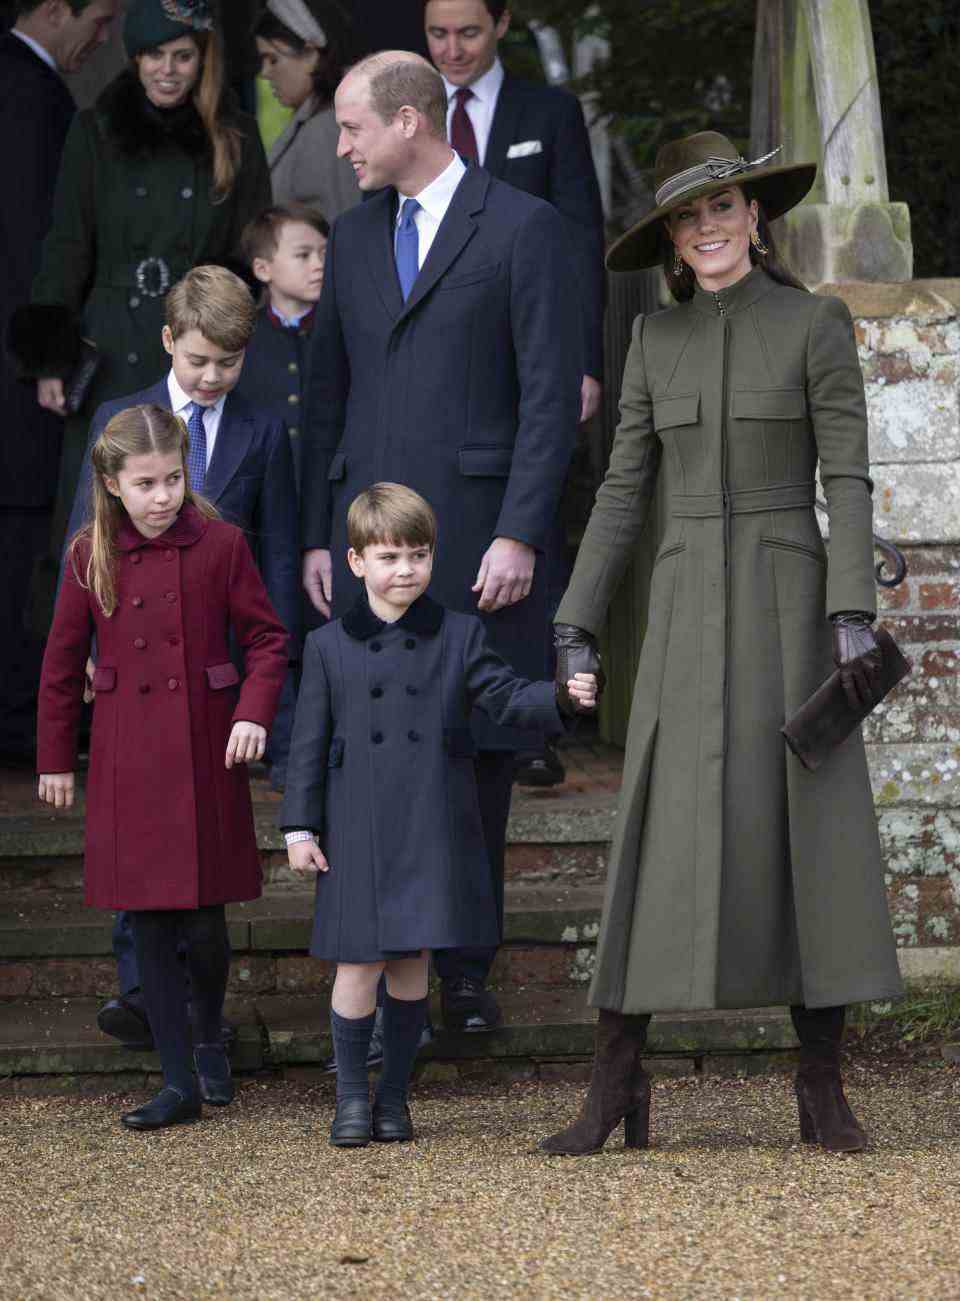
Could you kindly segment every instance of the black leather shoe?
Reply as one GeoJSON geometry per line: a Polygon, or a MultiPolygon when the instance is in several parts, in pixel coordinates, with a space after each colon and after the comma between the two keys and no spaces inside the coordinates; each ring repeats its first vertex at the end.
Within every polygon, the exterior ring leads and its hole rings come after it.
{"type": "Polygon", "coordinates": [[[179,1089],[166,1085],[154,1098],[139,1108],[121,1116],[122,1123],[128,1128],[140,1131],[151,1130],[183,1123],[189,1123],[201,1119],[202,1114],[201,1099],[197,1096],[186,1097],[179,1089]]]}
{"type": "Polygon", "coordinates": [[[467,977],[461,977],[442,986],[441,995],[441,1004],[444,1027],[449,1032],[486,1032],[494,1030],[503,1022],[502,1012],[494,997],[480,982],[467,977]]]}
{"type": "Polygon", "coordinates": [[[414,1129],[408,1105],[400,1107],[377,1103],[374,1107],[372,1117],[372,1137],[375,1142],[409,1142],[414,1140],[414,1129]]]}
{"type": "Polygon", "coordinates": [[[565,780],[565,768],[555,748],[547,742],[540,752],[528,751],[519,753],[515,761],[514,782],[522,786],[547,787],[562,784],[565,780]]]}
{"type": "Polygon", "coordinates": [[[225,1106],[232,1102],[235,1096],[235,1087],[225,1046],[221,1045],[197,1045],[194,1050],[194,1061],[199,1083],[200,1094],[203,1101],[216,1106],[225,1106]]]}
{"type": "Polygon", "coordinates": [[[121,996],[110,1000],[102,1006],[97,1015],[97,1024],[102,1032],[121,1041],[125,1048],[138,1051],[153,1051],[155,1045],[147,1016],[144,1008],[133,1000],[121,996]]]}
{"type": "Polygon", "coordinates": [[[371,1108],[368,1100],[363,1098],[349,1098],[337,1103],[336,1110],[331,1129],[330,1144],[339,1147],[360,1147],[368,1145],[371,1140],[371,1108]]]}
{"type": "MultiPolygon", "coordinates": [[[[377,1018],[371,1038],[366,1065],[368,1070],[382,1067],[383,1061],[382,1010],[378,1009],[377,1018]]],[[[424,1025],[418,1045],[418,1052],[432,1043],[435,1036],[432,1025],[428,1022],[424,1025]]],[[[336,1056],[332,1055],[322,1061],[322,1070],[327,1073],[336,1074],[337,1070],[336,1056]]]]}

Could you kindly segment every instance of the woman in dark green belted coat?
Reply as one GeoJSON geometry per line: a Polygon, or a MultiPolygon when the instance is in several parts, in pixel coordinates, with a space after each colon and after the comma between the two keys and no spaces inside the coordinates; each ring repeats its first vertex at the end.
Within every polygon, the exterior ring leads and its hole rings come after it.
{"type": "Polygon", "coordinates": [[[30,304],[15,314],[9,342],[23,373],[37,378],[39,404],[65,416],[64,383],[74,370],[82,336],[95,342],[101,361],[80,409],[66,420],[52,539],[53,568],[55,573],[91,418],[100,402],[145,389],[169,368],[161,340],[164,295],[193,265],[238,260],[243,225],[271,202],[269,172],[255,121],[226,105],[222,51],[206,0],[130,0],[123,37],[132,65],[102,93],[95,106],[78,114],[67,136],[52,220],[30,304]]]}
{"type": "Polygon", "coordinates": [[[901,986],[884,890],[878,834],[862,739],[858,730],[815,772],[806,771],[785,744],[779,729],[839,664],[844,687],[855,699],[875,700],[879,654],[871,628],[875,613],[871,494],[863,385],[849,312],[839,299],[810,295],[780,263],[767,222],[797,204],[813,183],[816,168],[747,163],[724,137],[710,131],[665,146],[656,161],[657,209],[611,248],[607,265],[616,271],[662,263],[678,306],[636,321],[623,379],[620,426],[570,583],[555,619],[564,675],[593,661],[592,643],[643,529],[659,476],[664,476],[670,519],[654,566],[647,628],[636,681],[591,1002],[600,1009],[596,1063],[585,1110],[573,1127],[544,1141],[545,1150],[572,1154],[596,1150],[624,1116],[628,1144],[646,1145],[650,1094],[640,1057],[651,1012],[788,1005],[802,1046],[797,1088],[802,1138],[835,1150],[860,1150],[866,1139],[843,1096],[838,1057],[846,1003],[898,996],[901,986]],[[828,555],[813,510],[818,463],[831,518],[828,555]]]}

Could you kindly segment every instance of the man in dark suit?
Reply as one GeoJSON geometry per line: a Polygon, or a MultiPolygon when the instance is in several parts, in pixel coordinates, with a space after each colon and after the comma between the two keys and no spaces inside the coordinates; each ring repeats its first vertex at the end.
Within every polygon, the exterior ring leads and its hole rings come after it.
{"type": "Polygon", "coordinates": [[[0,759],[32,762],[36,683],[39,676],[41,644],[37,629],[28,630],[26,614],[31,573],[36,558],[44,553],[57,477],[62,422],[37,406],[34,386],[18,383],[2,345],[13,310],[29,301],[31,287],[50,220],[54,188],[66,135],[76,107],[61,75],[76,71],[109,37],[109,27],[120,6],[120,0],[74,0],[21,0],[13,30],[0,37],[0,149],[8,181],[0,194],[0,407],[4,414],[4,431],[0,439],[0,550],[4,557],[4,582],[0,587],[0,625],[4,630],[0,664],[0,759]]]}
{"type": "MultiPolygon", "coordinates": [[[[568,287],[569,241],[563,222],[553,207],[464,164],[446,142],[446,99],[441,78],[427,62],[412,54],[385,51],[358,64],[339,85],[335,101],[342,156],[349,158],[368,201],[344,213],[333,226],[313,336],[302,464],[305,587],[319,610],[339,617],[357,598],[357,584],[346,567],[346,512],[356,493],[378,480],[400,481],[422,493],[437,512],[441,542],[430,591],[446,607],[483,614],[493,647],[522,674],[542,678],[550,530],[575,440],[583,365],[579,314],[568,287]]],[[[504,849],[514,753],[523,737],[478,717],[474,725],[483,827],[502,915],[504,849]]],[[[487,1030],[499,1023],[500,1011],[484,987],[495,949],[437,953],[447,1027],[487,1030]]]]}
{"type": "MultiPolygon", "coordinates": [[[[595,414],[600,402],[603,365],[604,261],[604,219],[600,191],[581,102],[566,90],[506,75],[498,56],[498,44],[509,28],[511,14],[504,0],[424,0],[425,32],[431,58],[443,77],[448,97],[448,134],[455,150],[493,175],[553,204],[566,220],[573,250],[573,264],[582,299],[585,340],[585,371],[582,381],[581,421],[595,414]]],[[[550,739],[538,753],[527,745],[518,757],[517,778],[522,784],[551,785],[564,780],[564,768],[550,739]]],[[[569,573],[564,552],[565,530],[559,516],[555,522],[561,564],[551,578],[551,606],[557,606],[569,573]]],[[[544,646],[548,673],[553,671],[552,643],[544,646]]]]}

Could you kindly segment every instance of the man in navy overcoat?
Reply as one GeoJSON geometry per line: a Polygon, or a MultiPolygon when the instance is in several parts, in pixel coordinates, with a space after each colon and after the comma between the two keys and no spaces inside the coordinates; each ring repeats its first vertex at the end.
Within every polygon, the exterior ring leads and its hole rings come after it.
{"type": "Polygon", "coordinates": [[[32,763],[36,694],[42,648],[37,629],[27,630],[28,593],[34,563],[46,552],[58,472],[63,421],[38,407],[35,384],[19,383],[4,350],[8,322],[14,310],[28,301],[51,216],[53,195],[66,136],[76,108],[61,74],[76,72],[109,37],[110,24],[121,6],[118,0],[53,5],[21,0],[14,29],[0,37],[0,150],[7,178],[0,196],[0,406],[5,420],[0,443],[0,550],[4,558],[4,581],[0,589],[0,625],[5,630],[0,657],[0,754],[9,759],[32,763]]]}
{"type": "MultiPolygon", "coordinates": [[[[463,163],[446,142],[446,97],[440,75],[417,55],[384,51],[353,68],[335,96],[341,155],[349,158],[368,201],[343,214],[333,227],[312,344],[302,468],[304,583],[317,609],[339,616],[351,607],[359,590],[346,565],[346,511],[357,492],[380,480],[403,482],[428,499],[439,519],[439,551],[430,591],[445,607],[483,615],[492,645],[521,675],[543,676],[548,547],[578,423],[583,356],[579,303],[567,229],[555,209],[463,163]]],[[[503,864],[514,752],[525,737],[478,717],[474,723],[482,820],[502,918],[503,864]]],[[[448,1028],[491,1029],[500,1012],[483,987],[496,949],[446,950],[436,956],[448,1028]]]]}

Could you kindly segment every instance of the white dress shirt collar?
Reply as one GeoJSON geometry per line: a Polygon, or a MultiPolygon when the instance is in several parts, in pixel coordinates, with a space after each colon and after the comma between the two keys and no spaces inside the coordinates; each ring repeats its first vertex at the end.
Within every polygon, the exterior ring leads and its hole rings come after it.
{"type": "MultiPolygon", "coordinates": [[[[504,69],[498,56],[489,69],[468,87],[478,99],[482,101],[488,108],[491,114],[494,108],[504,81],[505,74],[504,69]]],[[[448,99],[451,102],[459,87],[450,82],[444,77],[443,79],[448,99]]]]}
{"type": "MultiPolygon", "coordinates": [[[[214,447],[218,434],[225,402],[228,394],[224,394],[213,404],[204,409],[203,422],[206,439],[207,467],[211,463],[214,447]]],[[[193,399],[188,396],[180,385],[171,368],[167,382],[172,412],[181,417],[185,422],[189,422],[190,408],[193,404],[193,399]]]]}
{"type": "Polygon", "coordinates": [[[53,57],[48,50],[32,37],[15,27],[12,30],[12,35],[16,36],[23,42],[46,64],[55,72],[60,72],[53,57]]]}
{"type": "Polygon", "coordinates": [[[466,170],[465,165],[460,157],[454,152],[447,167],[417,195],[409,196],[399,193],[400,207],[407,197],[415,197],[422,208],[437,225],[443,220],[455,192],[466,170]]]}

